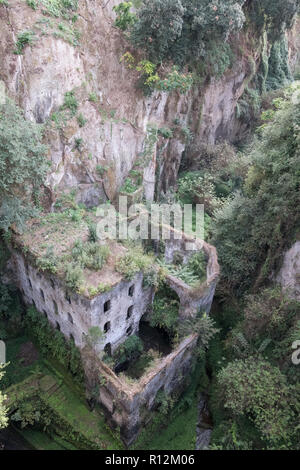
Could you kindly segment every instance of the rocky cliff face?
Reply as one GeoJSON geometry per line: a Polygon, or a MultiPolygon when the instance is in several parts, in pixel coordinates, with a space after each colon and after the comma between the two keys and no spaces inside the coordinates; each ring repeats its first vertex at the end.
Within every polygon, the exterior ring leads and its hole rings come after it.
{"type": "MultiPolygon", "coordinates": [[[[44,124],[49,119],[46,135],[52,167],[47,182],[49,189],[49,201],[53,202],[60,191],[76,187],[79,200],[91,206],[106,198],[113,200],[132,167],[144,150],[149,126],[172,127],[174,119],[191,129],[197,142],[213,143],[220,138],[231,139],[236,132],[235,108],[251,72],[249,68],[248,52],[236,61],[237,65],[222,78],[194,88],[187,94],[156,92],[147,99],[136,87],[137,74],[128,68],[119,60],[129,47],[123,35],[114,25],[114,14],[111,8],[120,1],[97,2],[90,0],[80,0],[77,12],[78,18],[73,28],[64,19],[42,14],[41,8],[34,10],[20,0],[10,0],[8,6],[0,5],[0,80],[4,81],[8,95],[14,98],[23,108],[27,118],[44,124]],[[81,113],[87,123],[81,128],[75,116],[68,120],[61,126],[57,124],[59,110],[64,101],[65,93],[75,89],[78,106],[77,116],[81,113]],[[26,30],[34,33],[32,46],[25,46],[22,56],[14,54],[18,35],[26,30]],[[76,30],[80,32],[79,41],[76,30]],[[96,99],[91,100],[91,93],[96,99]]],[[[178,133],[170,140],[161,138],[152,149],[144,171],[144,185],[149,200],[153,195],[157,153],[162,163],[160,170],[162,190],[175,183],[182,155],[186,145],[183,137],[178,133]]]]}

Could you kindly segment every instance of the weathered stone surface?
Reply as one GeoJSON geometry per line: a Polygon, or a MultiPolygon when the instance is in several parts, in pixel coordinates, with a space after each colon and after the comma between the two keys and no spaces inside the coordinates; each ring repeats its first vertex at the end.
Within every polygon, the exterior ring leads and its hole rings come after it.
{"type": "Polygon", "coordinates": [[[299,301],[300,301],[300,241],[297,241],[285,254],[283,259],[283,263],[281,268],[276,278],[277,281],[289,295],[299,301]]]}

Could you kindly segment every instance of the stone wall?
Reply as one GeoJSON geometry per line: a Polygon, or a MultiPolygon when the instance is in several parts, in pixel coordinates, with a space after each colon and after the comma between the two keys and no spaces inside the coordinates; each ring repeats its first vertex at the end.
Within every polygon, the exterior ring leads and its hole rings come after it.
{"type": "Polygon", "coordinates": [[[148,305],[152,303],[153,292],[151,288],[143,288],[143,274],[139,274],[130,282],[123,281],[107,292],[99,295],[93,299],[89,299],[72,292],[68,292],[62,282],[55,276],[46,275],[27,262],[19,252],[14,251],[12,255],[17,282],[26,304],[34,304],[38,311],[45,314],[52,326],[59,329],[68,338],[73,337],[76,345],[80,348],[85,346],[84,335],[88,335],[90,327],[98,326],[105,333],[105,337],[95,346],[96,351],[102,351],[109,343],[111,352],[130,335],[138,331],[140,319],[145,312],[148,305]]]}

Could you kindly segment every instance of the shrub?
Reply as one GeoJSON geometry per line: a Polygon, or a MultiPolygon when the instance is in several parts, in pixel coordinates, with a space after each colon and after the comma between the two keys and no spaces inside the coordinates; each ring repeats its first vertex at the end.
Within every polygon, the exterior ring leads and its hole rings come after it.
{"type": "Polygon", "coordinates": [[[128,361],[131,361],[142,353],[144,348],[142,340],[137,336],[136,335],[132,335],[126,339],[118,348],[114,356],[117,361],[121,363],[128,361]]]}
{"type": "Polygon", "coordinates": [[[34,307],[30,307],[27,311],[24,317],[25,327],[30,337],[33,337],[35,341],[37,341],[39,347],[44,357],[49,357],[49,355],[60,363],[64,367],[70,370],[73,375],[76,382],[82,384],[84,376],[80,354],[73,341],[67,342],[61,332],[52,328],[47,319],[38,312],[34,307]]]}
{"type": "Polygon", "coordinates": [[[178,322],[179,304],[179,300],[177,296],[167,285],[163,283],[160,287],[155,296],[153,304],[153,310],[150,319],[150,324],[152,327],[156,327],[164,329],[168,333],[170,337],[175,337],[178,329],[178,322]]]}
{"type": "Polygon", "coordinates": [[[267,362],[261,359],[255,358],[251,358],[244,360],[237,360],[231,363],[218,373],[218,382],[219,392],[224,402],[224,407],[232,412],[233,416],[247,414],[261,432],[270,442],[274,444],[282,441],[289,442],[290,437],[295,433],[295,429],[293,425],[295,418],[295,413],[292,405],[293,401],[292,396],[293,392],[292,388],[288,386],[284,376],[277,367],[273,367],[267,362]]]}
{"type": "Polygon", "coordinates": [[[81,112],[77,118],[77,120],[79,127],[82,127],[80,128],[84,127],[87,121],[82,114],[81,112]]]}
{"type": "Polygon", "coordinates": [[[256,277],[256,287],[266,281],[273,270],[277,270],[284,248],[289,246],[295,235],[300,224],[299,212],[294,208],[299,206],[299,193],[298,188],[300,183],[299,162],[299,135],[300,113],[299,106],[287,100],[283,106],[274,114],[274,120],[264,125],[260,131],[262,138],[256,140],[250,155],[252,166],[242,191],[215,213],[215,219],[212,227],[213,237],[212,241],[217,246],[223,277],[227,284],[241,293],[251,282],[256,277]]]}

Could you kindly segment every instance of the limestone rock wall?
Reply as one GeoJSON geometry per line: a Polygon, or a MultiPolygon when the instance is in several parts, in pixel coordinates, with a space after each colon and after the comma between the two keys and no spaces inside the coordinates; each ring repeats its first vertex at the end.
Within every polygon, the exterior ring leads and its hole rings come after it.
{"type": "Polygon", "coordinates": [[[152,302],[153,293],[151,288],[143,288],[143,276],[140,272],[131,282],[124,281],[118,284],[109,291],[92,299],[88,299],[73,292],[68,292],[60,280],[55,276],[47,276],[27,262],[21,254],[15,251],[12,255],[12,262],[16,275],[17,283],[22,293],[25,303],[33,305],[46,316],[53,327],[60,329],[67,339],[73,337],[76,345],[82,349],[85,345],[85,335],[89,335],[89,328],[97,326],[105,335],[95,345],[95,351],[101,351],[109,344],[109,349],[112,353],[128,336],[138,332],[140,319],[152,302]]]}

